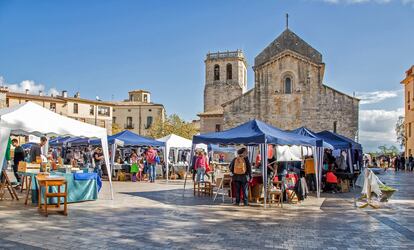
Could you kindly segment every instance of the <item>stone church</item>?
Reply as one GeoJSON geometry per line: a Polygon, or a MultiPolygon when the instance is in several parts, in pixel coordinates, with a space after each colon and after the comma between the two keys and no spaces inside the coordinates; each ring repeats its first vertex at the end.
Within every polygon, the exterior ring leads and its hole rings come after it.
{"type": "Polygon", "coordinates": [[[325,66],[321,54],[288,28],[284,31],[259,54],[255,58],[253,69],[254,73],[254,87],[247,91],[247,63],[241,50],[226,52],[208,53],[205,62],[204,112],[199,114],[201,133],[217,131],[231,128],[252,119],[258,119],[282,129],[289,130],[304,126],[316,132],[328,130],[341,134],[353,139],[358,136],[358,123],[359,99],[343,93],[328,86],[323,83],[325,66]]]}

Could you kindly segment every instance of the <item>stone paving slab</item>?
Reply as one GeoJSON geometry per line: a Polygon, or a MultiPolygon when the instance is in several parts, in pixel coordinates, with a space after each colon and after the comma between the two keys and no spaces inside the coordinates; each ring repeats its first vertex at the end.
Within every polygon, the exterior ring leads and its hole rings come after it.
{"type": "MultiPolygon", "coordinates": [[[[183,191],[181,182],[161,183],[146,183],[114,182],[115,200],[109,200],[108,182],[104,186],[98,201],[69,204],[69,216],[51,215],[47,218],[38,214],[36,206],[24,206],[23,201],[0,201],[0,249],[172,249],[315,249],[414,249],[413,230],[414,216],[410,208],[414,205],[411,196],[411,185],[399,185],[400,192],[396,200],[379,210],[364,210],[354,208],[353,197],[357,194],[323,194],[325,199],[310,198],[307,205],[290,205],[283,208],[273,208],[265,210],[261,207],[236,207],[229,204],[212,203],[210,198],[202,197],[193,197],[192,190],[183,191]]],[[[414,173],[404,173],[395,175],[391,172],[382,176],[387,182],[398,185],[399,181],[414,184],[414,173]]]]}

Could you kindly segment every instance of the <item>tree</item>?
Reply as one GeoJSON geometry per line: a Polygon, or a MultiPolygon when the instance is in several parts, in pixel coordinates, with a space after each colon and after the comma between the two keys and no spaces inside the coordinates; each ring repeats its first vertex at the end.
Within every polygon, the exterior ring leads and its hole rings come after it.
{"type": "Polygon", "coordinates": [[[382,145],[378,147],[379,151],[374,155],[381,155],[394,156],[400,153],[397,147],[393,145],[389,147],[386,146],[386,145],[382,145]]]}
{"type": "Polygon", "coordinates": [[[395,131],[397,136],[397,140],[402,150],[405,146],[406,140],[405,128],[404,123],[404,118],[403,116],[399,116],[398,120],[396,124],[395,131]]]}
{"type": "Polygon", "coordinates": [[[171,134],[175,134],[185,138],[190,139],[199,132],[192,123],[186,122],[177,115],[173,114],[168,117],[167,116],[163,122],[161,119],[156,120],[149,130],[148,135],[153,138],[160,138],[171,134]]]}
{"type": "Polygon", "coordinates": [[[122,128],[116,123],[112,123],[112,134],[116,134],[122,131],[122,128]]]}

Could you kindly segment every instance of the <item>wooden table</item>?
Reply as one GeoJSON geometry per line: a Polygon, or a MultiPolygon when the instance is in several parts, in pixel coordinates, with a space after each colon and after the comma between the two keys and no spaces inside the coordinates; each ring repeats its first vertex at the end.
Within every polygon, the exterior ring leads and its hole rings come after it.
{"type": "Polygon", "coordinates": [[[63,177],[51,177],[46,175],[40,174],[36,176],[39,185],[38,194],[38,198],[39,212],[42,212],[42,196],[41,191],[43,186],[45,188],[44,197],[44,211],[46,218],[48,215],[48,206],[53,204],[48,204],[48,198],[58,197],[57,203],[54,207],[60,208],[61,197],[62,198],[64,198],[64,210],[62,211],[63,215],[67,216],[67,182],[65,178],[63,177]],[[49,193],[49,187],[51,187],[52,186],[57,186],[58,188],[58,192],[56,193],[49,193]],[[65,187],[64,192],[61,192],[61,187],[63,186],[65,187]]]}

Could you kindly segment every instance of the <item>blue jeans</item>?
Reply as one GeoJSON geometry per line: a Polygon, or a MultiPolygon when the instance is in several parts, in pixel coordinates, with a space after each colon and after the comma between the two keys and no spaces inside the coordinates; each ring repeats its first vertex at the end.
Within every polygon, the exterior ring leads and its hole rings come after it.
{"type": "Polygon", "coordinates": [[[203,168],[198,168],[197,171],[197,182],[204,182],[205,169],[203,168]]]}
{"type": "Polygon", "coordinates": [[[98,176],[102,178],[102,172],[101,165],[96,165],[94,169],[94,172],[98,174],[98,176]]]}
{"type": "Polygon", "coordinates": [[[149,173],[150,177],[149,177],[151,182],[155,182],[156,176],[156,165],[154,164],[149,164],[149,173]]]}

